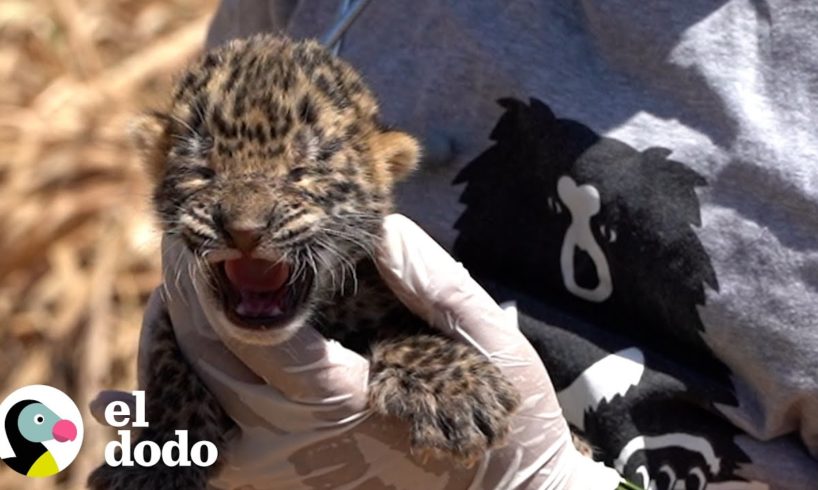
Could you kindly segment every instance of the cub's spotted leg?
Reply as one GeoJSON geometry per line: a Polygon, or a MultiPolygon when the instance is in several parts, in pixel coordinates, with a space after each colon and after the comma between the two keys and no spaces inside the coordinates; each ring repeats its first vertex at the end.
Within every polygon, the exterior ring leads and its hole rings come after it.
{"type": "MultiPolygon", "coordinates": [[[[132,448],[141,441],[153,441],[161,447],[165,442],[176,439],[175,430],[188,430],[190,446],[201,440],[213,442],[221,454],[234,423],[226,414],[184,358],[179,348],[167,313],[163,311],[154,322],[145,325],[151,337],[146,391],[146,419],[149,424],[132,443],[132,448]]],[[[182,490],[206,488],[208,479],[216,470],[218,464],[204,468],[193,465],[186,467],[166,467],[161,460],[155,466],[147,468],[137,466],[127,467],[113,467],[103,464],[90,475],[87,485],[94,490],[178,489],[182,490]]]]}
{"type": "Polygon", "coordinates": [[[377,413],[406,420],[410,425],[412,451],[422,457],[435,456],[452,459],[465,465],[470,465],[480,459],[487,449],[501,445],[509,432],[511,415],[519,404],[519,393],[504,377],[498,368],[472,347],[441,336],[419,335],[412,337],[382,341],[374,345],[369,390],[369,404],[377,413]]]}

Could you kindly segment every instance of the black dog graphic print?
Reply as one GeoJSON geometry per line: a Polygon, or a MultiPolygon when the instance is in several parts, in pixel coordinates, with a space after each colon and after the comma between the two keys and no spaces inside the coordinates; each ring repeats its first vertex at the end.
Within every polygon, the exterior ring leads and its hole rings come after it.
{"type": "Polygon", "coordinates": [[[714,414],[685,399],[683,386],[666,374],[652,368],[649,356],[635,346],[609,354],[591,364],[567,386],[557,392],[570,423],[579,427],[593,440],[598,451],[606,456],[605,462],[643,488],[659,490],[687,489],[698,490],[728,488],[736,490],[763,490],[767,485],[741,477],[742,470],[753,463],[734,440],[741,432],[714,414]],[[575,407],[583,411],[570,410],[575,407]]]}
{"type": "Polygon", "coordinates": [[[453,252],[499,299],[517,302],[520,327],[546,362],[567,420],[594,445],[597,457],[648,489],[764,489],[767,485],[741,477],[752,462],[734,441],[741,432],[720,416],[713,403],[736,405],[728,370],[712,353],[701,336],[705,329],[697,309],[706,304],[706,293],[718,294],[718,279],[696,232],[701,223],[697,190],[707,185],[705,179],[663,147],[637,149],[620,140],[601,136],[580,122],[558,118],[543,101],[504,99],[499,102],[505,110],[490,136],[493,144],[462,169],[454,183],[466,184],[460,199],[467,207],[455,226],[459,232],[453,252]],[[576,319],[558,328],[560,318],[576,319]]]}
{"type": "Polygon", "coordinates": [[[595,458],[618,471],[629,480],[648,490],[766,490],[768,485],[753,479],[755,464],[742,447],[743,433],[700,401],[712,398],[708,386],[685,369],[668,362],[664,358],[581,320],[565,323],[565,318],[529,295],[519,293],[488,281],[489,292],[516,317],[516,323],[546,363],[564,415],[573,428],[583,434],[592,445],[595,458]]]}
{"type": "Polygon", "coordinates": [[[672,358],[722,378],[728,391],[727,369],[712,356],[701,336],[704,329],[696,307],[705,303],[705,289],[718,290],[716,274],[694,228],[701,226],[697,189],[707,182],[687,165],[671,158],[671,150],[655,147],[638,150],[621,141],[599,135],[580,122],[557,118],[543,102],[532,98],[529,105],[513,98],[498,101],[506,109],[490,136],[495,143],[463,169],[454,182],[467,184],[460,199],[467,207],[455,226],[460,231],[453,250],[470,270],[559,305],[628,336],[672,358]]]}

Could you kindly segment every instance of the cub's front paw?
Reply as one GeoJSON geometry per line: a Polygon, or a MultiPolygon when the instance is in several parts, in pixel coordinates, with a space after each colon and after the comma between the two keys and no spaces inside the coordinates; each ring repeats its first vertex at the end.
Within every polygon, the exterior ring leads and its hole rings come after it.
{"type": "Polygon", "coordinates": [[[410,424],[412,451],[424,458],[431,456],[449,459],[467,466],[479,460],[488,449],[502,445],[510,429],[511,415],[519,404],[519,393],[503,376],[499,369],[471,347],[438,337],[423,337],[406,339],[388,349],[376,350],[373,354],[373,372],[370,384],[370,405],[376,412],[405,420],[410,424]]]}

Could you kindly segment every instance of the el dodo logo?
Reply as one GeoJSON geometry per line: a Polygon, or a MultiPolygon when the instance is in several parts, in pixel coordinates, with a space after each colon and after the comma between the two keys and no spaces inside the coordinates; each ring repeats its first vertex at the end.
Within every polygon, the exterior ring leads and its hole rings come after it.
{"type": "Polygon", "coordinates": [[[71,464],[79,452],[83,438],[83,425],[79,410],[70,398],[58,389],[43,385],[30,385],[17,390],[0,403],[0,458],[11,468],[17,472],[32,478],[47,477],[57,474],[71,464]]]}
{"type": "MultiPolygon", "coordinates": [[[[204,467],[213,465],[219,456],[215,444],[209,441],[197,441],[191,447],[188,443],[188,430],[175,430],[176,440],[168,440],[161,446],[154,441],[146,440],[140,441],[132,449],[130,430],[122,429],[117,431],[120,441],[110,441],[105,448],[105,461],[108,466],[135,466],[150,467],[159,463],[160,459],[164,465],[170,467],[195,465],[204,467]]],[[[131,416],[131,406],[123,401],[113,401],[106,406],[104,416],[107,423],[113,427],[120,428],[128,426],[138,429],[148,428],[149,424],[146,417],[145,391],[132,391],[135,413],[132,421],[131,416]]]]}

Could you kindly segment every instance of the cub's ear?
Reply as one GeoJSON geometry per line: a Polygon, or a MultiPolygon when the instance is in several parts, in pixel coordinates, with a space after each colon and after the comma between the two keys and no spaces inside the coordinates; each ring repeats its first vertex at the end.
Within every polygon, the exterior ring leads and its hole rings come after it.
{"type": "Polygon", "coordinates": [[[151,178],[155,181],[159,181],[164,176],[165,163],[170,143],[169,130],[169,117],[161,112],[151,112],[138,117],[130,124],[129,131],[132,143],[136,149],[151,178]]]}
{"type": "Polygon", "coordinates": [[[380,163],[385,163],[390,174],[391,180],[394,181],[401,179],[415,169],[420,158],[421,152],[421,148],[418,142],[412,137],[405,133],[397,131],[388,131],[375,134],[370,140],[370,147],[376,162],[380,163]]]}

